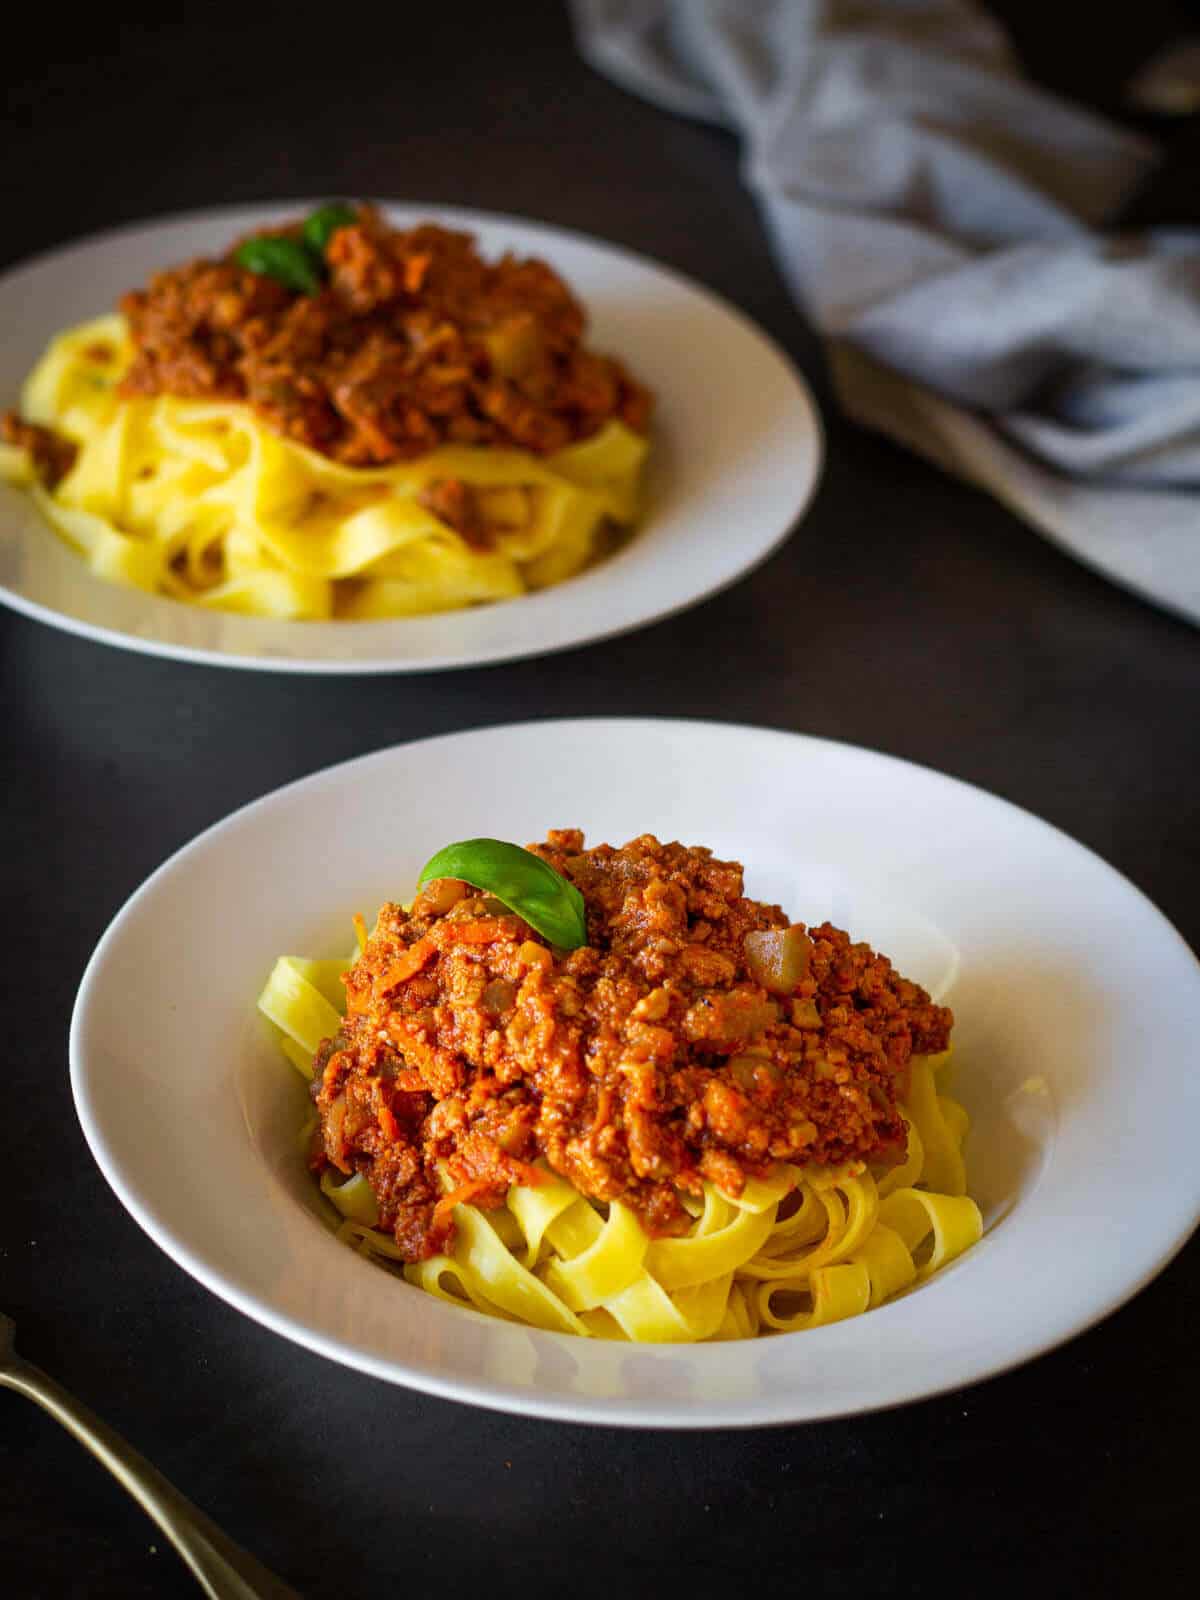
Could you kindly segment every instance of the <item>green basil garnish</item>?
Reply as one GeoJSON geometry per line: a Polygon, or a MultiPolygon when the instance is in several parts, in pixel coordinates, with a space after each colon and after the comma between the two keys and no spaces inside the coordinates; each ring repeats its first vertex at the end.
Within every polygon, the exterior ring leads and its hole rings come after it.
{"type": "Polygon", "coordinates": [[[235,252],[234,260],[241,266],[259,275],[272,277],[294,291],[311,295],[319,293],[326,275],[325,250],[332,236],[341,228],[354,224],[357,219],[355,211],[343,203],[330,203],[312,212],[303,224],[299,238],[277,235],[256,236],[242,243],[235,252]]]}
{"type": "Polygon", "coordinates": [[[245,241],[236,249],[235,260],[239,265],[259,275],[271,277],[298,292],[313,295],[319,292],[322,284],[321,271],[304,245],[297,240],[283,236],[259,236],[245,241]]]}
{"type": "Polygon", "coordinates": [[[516,845],[504,841],[484,838],[453,843],[436,853],[424,866],[418,878],[418,888],[436,878],[456,878],[495,897],[554,945],[569,950],[588,943],[584,899],[577,888],[542,859],[516,845]]]}
{"type": "Polygon", "coordinates": [[[331,203],[316,209],[305,221],[302,232],[304,243],[319,256],[323,257],[327,246],[334,233],[340,228],[354,224],[357,220],[355,211],[343,203],[331,203]]]}

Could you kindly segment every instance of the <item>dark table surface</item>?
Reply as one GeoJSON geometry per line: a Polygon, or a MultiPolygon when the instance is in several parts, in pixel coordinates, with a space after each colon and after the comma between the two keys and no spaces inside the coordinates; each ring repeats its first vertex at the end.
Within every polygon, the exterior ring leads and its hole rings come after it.
{"type": "MultiPolygon", "coordinates": [[[[3,965],[9,1032],[0,1240],[0,1307],[16,1317],[22,1350],[100,1411],[214,1518],[306,1594],[458,1593],[479,1582],[493,1595],[781,1592],[972,1595],[984,1572],[1018,1578],[1024,1593],[1188,1593],[1195,1511],[1200,1245],[1194,1241],[1136,1301],[1069,1346],[981,1387],[895,1412],[800,1428],[687,1436],[573,1428],[479,1412],[384,1385],[291,1346],[214,1299],[157,1251],[110,1194],[85,1148],[69,1099],[65,1040],[74,990],[94,943],[125,898],[167,854],[233,808],[322,765],[402,739],[534,715],[626,712],[633,684],[649,711],[761,723],[854,741],[938,767],[1025,805],[1097,850],[1147,892],[1195,945],[1200,942],[1196,797],[1200,635],[1064,557],[994,503],[833,414],[818,348],[773,267],[729,137],[658,114],[580,66],[555,4],[412,12],[362,51],[303,14],[150,26],[34,18],[37,37],[9,53],[3,261],[126,219],[211,203],[363,192],[511,211],[590,231],[668,262],[737,302],[776,337],[815,384],[829,417],[829,467],[811,516],[770,563],[724,595],[641,634],[538,661],[427,677],[307,680],[164,663],[87,642],[3,612],[3,965]]],[[[165,1542],[100,1469],[40,1411],[0,1391],[0,1591],[9,1596],[189,1596],[195,1589],[165,1542]]],[[[1149,3],[1089,39],[1087,57],[1042,35],[1044,5],[1004,6],[1035,72],[1100,104],[1114,104],[1121,79],[1180,15],[1149,3]]],[[[1177,128],[1141,215],[1195,222],[1195,125],[1177,128]]]]}

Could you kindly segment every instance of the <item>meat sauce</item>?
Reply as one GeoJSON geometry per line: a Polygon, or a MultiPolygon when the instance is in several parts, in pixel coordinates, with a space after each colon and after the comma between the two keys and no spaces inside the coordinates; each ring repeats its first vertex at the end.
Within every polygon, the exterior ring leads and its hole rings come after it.
{"type": "Polygon", "coordinates": [[[31,467],[38,480],[48,489],[53,489],[70,470],[77,455],[77,448],[73,443],[49,428],[25,421],[17,412],[10,410],[0,414],[0,441],[26,452],[31,467]]]}
{"type": "MultiPolygon", "coordinates": [[[[136,352],[122,385],[122,393],[245,401],[274,431],[346,465],[372,467],[418,456],[444,444],[499,445],[548,454],[593,434],[614,417],[641,433],[648,428],[652,399],[619,362],[584,347],[585,312],[559,276],[543,261],[505,256],[491,264],[480,258],[472,236],[430,224],[395,230],[371,206],[361,205],[325,246],[326,280],[316,294],[302,293],[238,264],[234,248],[221,259],[203,259],[163,272],[121,300],[136,352]]],[[[299,237],[299,223],[274,231],[281,237],[299,237]]]]}
{"type": "Polygon", "coordinates": [[[777,1160],[824,1165],[853,1159],[890,1166],[904,1155],[905,1129],[899,1110],[911,1055],[946,1049],[953,1014],[895,971],[889,961],[830,925],[790,925],[781,908],[744,897],[742,868],[707,851],[643,836],[623,846],[586,849],[581,832],[561,829],[530,848],[578,886],[587,909],[588,944],[570,952],[555,949],[503,905],[452,879],[428,884],[408,910],[389,903],[346,979],[348,1010],[341,1032],[318,1051],[313,1091],[320,1118],[311,1157],[314,1169],[366,1174],[378,1201],[381,1222],[409,1260],[448,1248],[454,1203],[500,1206],[511,1183],[539,1181],[538,1158],[593,1199],[627,1203],[653,1235],[680,1231],[689,1220],[680,1195],[699,1195],[705,1178],[734,1193],[777,1160]],[[762,956],[787,950],[792,971],[773,965],[762,956]]]}

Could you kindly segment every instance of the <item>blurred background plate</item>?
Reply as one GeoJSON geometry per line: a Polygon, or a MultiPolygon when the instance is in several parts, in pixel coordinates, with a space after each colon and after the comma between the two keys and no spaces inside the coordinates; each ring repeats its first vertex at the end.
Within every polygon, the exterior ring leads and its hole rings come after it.
{"type": "MultiPolygon", "coordinates": [[[[591,343],[622,358],[658,397],[644,514],[631,540],[608,559],[559,586],[502,603],[421,617],[375,622],[288,622],[204,610],[98,579],[45,523],[22,491],[0,484],[0,600],[45,622],[128,649],[227,666],[316,673],[418,671],[483,664],[546,653],[618,634],[679,611],[732,583],[771,554],[806,508],[817,484],[822,454],[822,431],[810,390],[777,346],[733,306],[673,271],[580,234],[487,213],[430,206],[383,206],[389,220],[402,228],[426,219],[475,233],[485,258],[509,251],[543,258],[563,276],[589,313],[591,343]]],[[[152,271],[196,256],[220,252],[239,234],[302,214],[318,201],[215,211],[122,229],[36,259],[0,278],[0,408],[16,404],[22,381],[55,331],[109,309],[123,291],[143,283],[152,271]]]]}

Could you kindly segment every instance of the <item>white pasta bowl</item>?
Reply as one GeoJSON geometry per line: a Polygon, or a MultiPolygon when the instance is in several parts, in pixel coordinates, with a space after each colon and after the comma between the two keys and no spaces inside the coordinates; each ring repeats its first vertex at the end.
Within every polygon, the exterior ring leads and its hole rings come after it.
{"type": "MultiPolygon", "coordinates": [[[[821,427],[810,390],[780,350],[740,311],[673,271],[582,235],[512,218],[450,208],[384,206],[388,219],[400,227],[429,219],[474,233],[488,260],[508,251],[542,257],[561,273],[589,312],[589,343],[620,357],[658,396],[643,513],[635,532],[615,553],[564,583],[506,601],[443,613],[382,621],[297,622],[204,609],[99,578],[48,526],[23,490],[0,483],[0,601],[40,620],[95,640],[151,654],[252,669],[318,673],[424,671],[532,656],[616,635],[681,610],[730,584],[768,557],[807,509],[820,474],[821,427]]],[[[54,333],[111,309],[122,292],[145,282],[153,271],[223,249],[241,234],[305,213],[311,202],[202,213],[114,231],[37,259],[0,277],[0,410],[16,405],[23,381],[54,333]]]]}
{"type": "Polygon", "coordinates": [[[855,748],[748,727],[652,720],[578,720],[497,727],[394,748],[315,774],[236,813],[174,856],[132,897],[98,945],[80,987],[71,1033],[71,1072],[78,1113],[95,1158],[130,1213],[178,1264],[249,1316],[315,1351],[374,1375],[467,1402],[552,1418],[644,1426],[747,1426],[843,1415],[932,1395],[1002,1371],[1080,1332],[1133,1295],[1178,1251],[1200,1218],[1200,1086],[1192,1047],[1200,1022],[1200,968],[1176,932],[1135,888],[1082,846],[1012,805],[933,772],[855,748]],[[337,954],[347,949],[351,914],[408,894],[422,862],[448,840],[485,834],[526,842],[557,826],[582,826],[593,844],[647,833],[706,845],[747,865],[747,891],[813,923],[826,917],[885,952],[956,1011],[956,1094],[973,1118],[966,1146],[969,1186],[984,1211],[985,1235],[977,1247],[906,1296],[838,1325],[742,1342],[642,1346],[542,1332],[438,1302],[336,1241],[297,1144],[306,1095],[253,1006],[263,979],[279,953],[337,954]]]}

